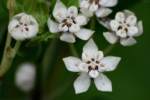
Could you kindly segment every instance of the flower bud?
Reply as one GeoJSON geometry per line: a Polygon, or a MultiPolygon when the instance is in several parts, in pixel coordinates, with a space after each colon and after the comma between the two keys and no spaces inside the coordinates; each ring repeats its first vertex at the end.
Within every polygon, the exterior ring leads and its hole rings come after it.
{"type": "Polygon", "coordinates": [[[21,90],[25,92],[28,92],[32,90],[34,86],[36,71],[35,70],[35,66],[31,64],[27,63],[24,63],[26,64],[22,64],[21,67],[20,65],[16,73],[15,82],[17,87],[21,90]]]}
{"type": "Polygon", "coordinates": [[[16,40],[23,40],[32,38],[36,36],[38,32],[39,29],[38,28],[39,26],[35,18],[32,16],[25,13],[20,13],[13,17],[9,23],[8,28],[8,30],[11,36],[16,40]]]}

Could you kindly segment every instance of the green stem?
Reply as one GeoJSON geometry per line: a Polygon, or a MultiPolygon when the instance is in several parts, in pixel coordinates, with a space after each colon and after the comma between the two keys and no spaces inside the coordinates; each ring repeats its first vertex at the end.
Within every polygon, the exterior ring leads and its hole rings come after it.
{"type": "MultiPolygon", "coordinates": [[[[6,41],[4,50],[1,63],[0,68],[0,77],[1,77],[7,72],[10,67],[15,56],[21,44],[21,42],[19,41],[17,41],[14,47],[15,48],[11,48],[11,43],[12,39],[9,33],[7,33],[6,41]]],[[[7,7],[9,10],[9,17],[10,19],[13,15],[15,10],[14,11],[15,5],[15,0],[8,0],[7,3],[7,7]]]]}
{"type": "Polygon", "coordinates": [[[77,57],[79,57],[79,56],[74,45],[75,44],[70,44],[69,47],[70,45],[70,50],[73,55],[77,57]]]}
{"type": "Polygon", "coordinates": [[[104,49],[104,54],[106,55],[110,53],[115,46],[115,44],[111,45],[110,45],[104,49]]]}
{"type": "Polygon", "coordinates": [[[2,60],[0,68],[0,77],[1,77],[7,72],[11,65],[14,58],[15,58],[17,51],[18,51],[21,44],[21,42],[19,41],[17,41],[13,49],[12,47],[11,49],[10,45],[11,37],[9,37],[9,34],[6,42],[6,45],[4,51],[2,60]]]}

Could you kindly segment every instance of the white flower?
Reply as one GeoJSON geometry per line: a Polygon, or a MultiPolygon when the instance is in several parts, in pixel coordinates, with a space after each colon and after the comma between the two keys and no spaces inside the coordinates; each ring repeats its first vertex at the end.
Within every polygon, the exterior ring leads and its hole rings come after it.
{"type": "Polygon", "coordinates": [[[93,79],[96,86],[99,91],[108,91],[108,92],[112,91],[112,86],[111,81],[102,73],[108,71],[112,71],[116,69],[117,66],[121,59],[120,57],[109,56],[105,57],[104,56],[102,51],[98,50],[98,48],[92,39],[83,47],[82,59],[80,60],[79,58],[75,57],[67,57],[63,59],[64,62],[67,69],[68,70],[72,72],[80,72],[80,76],[75,80],[74,85],[75,90],[76,94],[83,93],[81,92],[86,92],[90,86],[90,82],[91,82],[90,78],[93,79]]]}
{"type": "Polygon", "coordinates": [[[17,87],[23,91],[26,92],[28,92],[32,90],[34,86],[35,77],[36,71],[35,70],[35,66],[31,64],[27,63],[24,64],[21,65],[21,67],[20,65],[16,73],[15,82],[17,87]]]}
{"type": "Polygon", "coordinates": [[[135,44],[136,42],[137,41],[133,38],[139,36],[143,33],[143,28],[142,21],[137,21],[137,18],[134,13],[128,10],[123,11],[125,12],[118,12],[115,17],[115,19],[110,21],[109,26],[110,24],[110,30],[111,28],[112,32],[104,32],[103,34],[106,39],[109,43],[114,44],[118,41],[120,41],[121,45],[126,46],[130,46],[135,44]]]}
{"type": "Polygon", "coordinates": [[[118,1],[119,0],[80,0],[80,9],[82,13],[88,17],[90,17],[94,15],[92,14],[96,14],[97,17],[102,17],[100,18],[108,16],[111,12],[112,14],[112,10],[107,7],[112,7],[116,5],[118,1]]]}
{"type": "Polygon", "coordinates": [[[80,27],[87,24],[88,20],[86,17],[80,14],[78,14],[78,9],[74,6],[72,6],[67,9],[66,7],[61,1],[57,0],[56,4],[53,11],[53,15],[56,21],[56,22],[49,18],[48,21],[48,23],[49,31],[53,33],[62,33],[60,37],[60,40],[70,43],[74,43],[75,41],[75,36],[83,40],[87,40],[91,37],[94,32],[94,31],[80,27]]]}
{"type": "Polygon", "coordinates": [[[36,36],[36,35],[38,32],[38,24],[34,17],[25,13],[22,13],[18,14],[12,18],[12,19],[9,23],[8,30],[10,34],[14,39],[19,40],[23,40],[31,38],[35,36],[36,36]]]}

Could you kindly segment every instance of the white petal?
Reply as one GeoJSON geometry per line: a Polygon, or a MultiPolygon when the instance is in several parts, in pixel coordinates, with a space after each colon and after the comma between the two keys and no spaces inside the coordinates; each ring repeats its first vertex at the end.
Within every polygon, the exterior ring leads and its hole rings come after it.
{"type": "Polygon", "coordinates": [[[77,16],[75,20],[76,20],[77,24],[82,25],[86,25],[88,23],[88,19],[83,15],[81,15],[81,14],[77,16]]]}
{"type": "Polygon", "coordinates": [[[73,33],[81,31],[80,30],[80,26],[77,24],[72,24],[70,28],[69,29],[70,32],[73,33]]]}
{"type": "Polygon", "coordinates": [[[26,24],[30,24],[30,23],[32,19],[32,17],[30,15],[26,14],[22,16],[21,17],[19,21],[22,23],[26,24]]]}
{"type": "Polygon", "coordinates": [[[13,33],[12,32],[14,29],[19,23],[19,21],[15,19],[13,19],[9,22],[8,29],[9,33],[13,33]]]}
{"type": "Polygon", "coordinates": [[[73,34],[69,33],[64,33],[60,36],[60,40],[70,43],[74,43],[75,41],[75,36],[74,38],[73,34]]]}
{"type": "Polygon", "coordinates": [[[115,70],[121,59],[120,57],[108,56],[109,57],[104,57],[101,61],[102,66],[100,68],[99,66],[99,70],[100,72],[107,71],[111,71],[115,70]]]}
{"type": "Polygon", "coordinates": [[[132,37],[125,39],[121,39],[120,42],[123,46],[131,46],[137,43],[137,41],[133,38],[132,37]]]}
{"type": "Polygon", "coordinates": [[[125,20],[125,14],[122,12],[118,12],[115,17],[115,20],[119,22],[124,22],[125,20]]]}
{"type": "Polygon", "coordinates": [[[26,32],[23,32],[19,29],[13,29],[12,31],[11,29],[10,35],[16,40],[17,40],[21,41],[26,39],[26,32]]]}
{"type": "Polygon", "coordinates": [[[118,2],[118,0],[101,0],[99,1],[102,6],[107,7],[111,7],[115,6],[118,2]]]}
{"type": "Polygon", "coordinates": [[[130,25],[136,25],[137,21],[137,19],[135,15],[131,15],[127,17],[126,22],[130,25]]]}
{"type": "Polygon", "coordinates": [[[133,36],[137,34],[138,32],[138,28],[135,26],[130,26],[132,27],[128,27],[128,34],[129,36],[133,36]]]}
{"type": "Polygon", "coordinates": [[[24,13],[20,13],[14,16],[13,18],[18,20],[19,19],[23,16],[27,14],[23,12],[24,13]]]}
{"type": "Polygon", "coordinates": [[[77,36],[77,37],[83,40],[87,40],[93,35],[94,31],[87,29],[83,28],[81,29],[80,30],[80,31],[74,34],[77,36]]]}
{"type": "Polygon", "coordinates": [[[38,25],[29,25],[28,28],[29,31],[26,33],[26,37],[27,39],[32,38],[36,36],[38,32],[38,25]]]}
{"type": "Polygon", "coordinates": [[[98,51],[98,47],[97,46],[93,40],[94,39],[90,39],[84,46],[83,48],[83,52],[89,52],[87,53],[96,52],[98,51]]]}
{"type": "Polygon", "coordinates": [[[98,77],[94,79],[94,84],[95,82],[96,87],[99,91],[110,92],[112,91],[112,83],[111,82],[104,74],[100,74],[99,77],[98,77]]]}
{"type": "Polygon", "coordinates": [[[84,8],[88,9],[89,5],[90,5],[88,0],[81,0],[79,1],[80,5],[80,8],[84,8]]]}
{"type": "Polygon", "coordinates": [[[93,16],[93,12],[88,9],[82,8],[80,10],[82,14],[86,16],[87,17],[92,17],[93,16]]]}
{"type": "Polygon", "coordinates": [[[99,72],[96,70],[93,70],[89,71],[89,76],[92,78],[97,78],[99,76],[99,72]]]}
{"type": "Polygon", "coordinates": [[[89,89],[90,85],[90,81],[91,83],[89,76],[87,74],[83,73],[75,80],[74,85],[75,93],[77,94],[85,92],[89,89]]]}
{"type": "Polygon", "coordinates": [[[141,21],[139,21],[137,26],[138,28],[138,33],[133,36],[139,36],[143,34],[143,22],[141,21]]]}
{"type": "Polygon", "coordinates": [[[118,38],[117,36],[112,33],[108,32],[104,32],[103,35],[107,41],[111,44],[115,44],[117,42],[118,38]]]}
{"type": "Polygon", "coordinates": [[[57,21],[61,22],[64,18],[66,18],[67,13],[67,9],[65,5],[59,0],[57,0],[56,4],[53,11],[53,15],[57,21]]]}
{"type": "Polygon", "coordinates": [[[98,17],[102,17],[100,18],[105,17],[112,13],[112,10],[108,8],[101,8],[96,11],[96,16],[98,17]]]}
{"type": "Polygon", "coordinates": [[[109,30],[111,30],[110,24],[110,20],[103,21],[99,19],[97,19],[100,24],[109,30]]]}
{"type": "Polygon", "coordinates": [[[111,21],[110,22],[110,26],[113,31],[117,31],[119,26],[120,25],[118,21],[114,20],[113,20],[111,21]]]}
{"type": "Polygon", "coordinates": [[[86,51],[88,52],[83,52],[82,55],[82,59],[85,63],[86,62],[94,58],[95,59],[99,61],[100,60],[104,57],[104,55],[102,51],[88,51],[90,52],[86,51]]]}
{"type": "Polygon", "coordinates": [[[79,72],[80,71],[79,66],[81,64],[81,60],[75,57],[65,57],[67,58],[63,58],[63,60],[67,69],[68,70],[72,72],[79,72]]]}
{"type": "Polygon", "coordinates": [[[59,24],[55,22],[49,18],[47,23],[48,25],[49,31],[53,33],[55,33],[59,32],[58,25],[59,24]]]}
{"type": "Polygon", "coordinates": [[[77,7],[73,6],[72,6],[68,8],[68,16],[74,17],[77,16],[78,12],[78,11],[77,7]]]}
{"type": "Polygon", "coordinates": [[[126,16],[135,15],[132,11],[128,10],[124,10],[124,12],[126,16]]]}
{"type": "Polygon", "coordinates": [[[94,3],[92,3],[89,8],[89,9],[91,12],[95,12],[98,8],[98,5],[94,3]]]}
{"type": "Polygon", "coordinates": [[[125,30],[121,29],[117,31],[116,34],[118,36],[122,38],[126,38],[127,36],[127,32],[125,30]]]}
{"type": "Polygon", "coordinates": [[[82,63],[79,65],[79,70],[80,68],[81,72],[88,72],[89,70],[88,69],[88,65],[86,63],[82,63]]]}
{"type": "Polygon", "coordinates": [[[103,51],[98,51],[94,58],[98,60],[101,60],[104,56],[104,55],[103,51]]]}
{"type": "Polygon", "coordinates": [[[97,56],[98,55],[99,55],[98,47],[97,46],[93,40],[94,39],[91,39],[84,45],[82,55],[82,60],[85,61],[91,60],[92,58],[96,58],[97,56]]]}

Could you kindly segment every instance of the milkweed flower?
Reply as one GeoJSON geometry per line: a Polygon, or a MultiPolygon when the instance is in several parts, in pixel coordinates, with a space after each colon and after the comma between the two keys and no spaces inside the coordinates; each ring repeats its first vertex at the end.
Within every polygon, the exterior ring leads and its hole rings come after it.
{"type": "Polygon", "coordinates": [[[83,15],[78,13],[78,9],[74,6],[72,6],[67,9],[65,5],[59,0],[57,0],[56,4],[53,11],[53,15],[56,21],[54,21],[50,18],[48,19],[48,23],[49,31],[53,33],[61,33],[60,40],[70,43],[74,43],[75,41],[75,36],[83,40],[87,40],[91,37],[94,32],[95,31],[89,30],[91,29],[82,28],[82,26],[87,24],[88,23],[88,19],[83,15]]]}
{"type": "Polygon", "coordinates": [[[21,90],[25,92],[28,92],[32,90],[34,86],[35,78],[36,75],[35,66],[29,63],[25,63],[20,66],[19,67],[17,71],[16,70],[15,82],[17,87],[21,90]]]}
{"type": "Polygon", "coordinates": [[[80,74],[80,75],[74,82],[74,87],[76,94],[83,93],[81,92],[86,92],[90,86],[91,80],[91,79],[94,80],[96,87],[99,91],[108,91],[108,92],[112,91],[112,86],[111,81],[102,73],[104,72],[111,71],[115,70],[121,59],[120,57],[109,56],[105,57],[104,56],[102,51],[98,50],[98,48],[97,46],[92,39],[88,41],[83,48],[82,57],[82,59],[76,58],[78,57],[72,57],[72,56],[64,58],[63,60],[67,69],[68,70],[72,72],[79,72],[80,74]]]}
{"type": "Polygon", "coordinates": [[[22,40],[29,39],[37,35],[39,29],[38,28],[38,24],[35,18],[31,15],[29,15],[25,13],[20,13],[13,17],[9,23],[8,28],[8,30],[11,36],[16,40],[22,40]]]}
{"type": "Polygon", "coordinates": [[[80,11],[85,15],[88,17],[94,16],[92,15],[94,14],[98,17],[102,18],[108,16],[111,12],[112,14],[112,10],[108,7],[113,7],[117,4],[118,0],[80,0],[80,11]]]}
{"type": "Polygon", "coordinates": [[[135,44],[138,42],[133,38],[141,35],[142,35],[143,31],[143,26],[142,21],[137,21],[137,18],[134,13],[128,10],[124,10],[123,12],[118,12],[115,17],[115,19],[111,20],[109,23],[110,28],[111,32],[104,32],[103,34],[105,38],[109,43],[114,44],[118,41],[120,41],[121,45],[126,46],[130,46],[135,44]]]}

